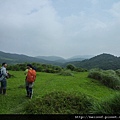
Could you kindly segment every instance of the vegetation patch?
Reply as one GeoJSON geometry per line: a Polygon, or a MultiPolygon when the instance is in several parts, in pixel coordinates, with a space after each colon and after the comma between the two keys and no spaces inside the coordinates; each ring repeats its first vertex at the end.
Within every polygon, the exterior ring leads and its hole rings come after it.
{"type": "Polygon", "coordinates": [[[90,70],[88,77],[91,78],[93,78],[100,81],[102,83],[108,87],[113,88],[111,89],[116,89],[120,90],[120,76],[119,78],[118,73],[115,72],[117,71],[111,70],[105,70],[97,69],[94,69],[90,70]]]}
{"type": "Polygon", "coordinates": [[[78,97],[78,95],[62,92],[52,92],[48,94],[47,94],[41,98],[37,98],[28,102],[29,103],[25,106],[24,110],[26,114],[88,114],[90,109],[92,105],[92,101],[94,101],[89,97],[84,94],[80,93],[78,97]]]}
{"type": "Polygon", "coordinates": [[[91,111],[90,106],[91,108],[93,104],[94,103],[90,101],[97,101],[95,102],[101,101],[105,101],[108,97],[108,99],[112,97],[110,96],[120,92],[117,90],[111,89],[103,85],[98,81],[94,79],[88,78],[88,72],[76,72],[72,71],[70,72],[74,73],[74,77],[70,76],[66,76],[50,73],[41,72],[37,72],[37,78],[34,85],[33,90],[33,96],[32,100],[27,98],[26,96],[25,83],[25,78],[24,71],[10,71],[8,72],[16,77],[12,77],[7,80],[7,96],[0,95],[1,102],[0,107],[0,114],[26,114],[28,113],[33,114],[31,113],[39,114],[37,113],[45,114],[43,113],[50,114],[54,113],[57,114],[63,114],[83,114],[81,113],[89,114],[89,108],[91,111]],[[56,92],[59,91],[61,92],[56,92]]]}
{"type": "Polygon", "coordinates": [[[59,75],[68,76],[74,76],[74,75],[71,70],[62,70],[59,74],[59,75]]]}
{"type": "Polygon", "coordinates": [[[120,93],[116,93],[116,94],[112,96],[113,97],[106,99],[108,100],[103,100],[99,102],[95,102],[92,107],[91,113],[96,114],[120,114],[120,93]]]}
{"type": "Polygon", "coordinates": [[[119,69],[115,71],[118,76],[120,77],[120,69],[119,69]]]}

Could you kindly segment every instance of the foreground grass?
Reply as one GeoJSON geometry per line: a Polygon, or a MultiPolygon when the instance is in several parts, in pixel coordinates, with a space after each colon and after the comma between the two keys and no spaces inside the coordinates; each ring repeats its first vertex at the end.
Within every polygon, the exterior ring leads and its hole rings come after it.
{"type": "MultiPolygon", "coordinates": [[[[79,73],[74,72],[74,76],[64,76],[56,74],[44,73],[37,72],[37,79],[34,85],[34,94],[33,99],[42,97],[52,92],[58,91],[74,94],[74,93],[79,96],[81,92],[89,96],[98,101],[104,100],[107,99],[118,92],[109,88],[108,88],[100,83],[100,82],[93,79],[87,78],[88,74],[87,72],[79,73]]],[[[25,79],[24,72],[22,71],[11,71],[9,72],[15,76],[9,79],[8,80],[7,94],[6,96],[0,95],[1,102],[0,107],[0,114],[9,114],[22,113],[23,115],[24,111],[20,112],[23,107],[30,101],[32,101],[27,98],[26,99],[26,94],[24,80],[25,79]]]]}

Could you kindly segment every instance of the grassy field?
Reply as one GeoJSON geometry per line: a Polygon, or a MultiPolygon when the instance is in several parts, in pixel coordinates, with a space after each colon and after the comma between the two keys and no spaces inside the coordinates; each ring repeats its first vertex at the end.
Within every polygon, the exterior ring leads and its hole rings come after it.
{"type": "MultiPolygon", "coordinates": [[[[37,77],[36,81],[34,85],[33,92],[34,92],[33,96],[32,100],[33,99],[44,96],[45,95],[52,92],[57,91],[61,91],[65,92],[79,95],[80,93],[84,93],[89,96],[90,96],[96,100],[101,101],[99,100],[107,99],[112,95],[118,92],[112,89],[108,88],[100,83],[100,82],[93,79],[88,78],[88,72],[83,72],[79,73],[77,72],[73,72],[74,76],[63,76],[58,74],[54,74],[48,73],[37,72],[37,77]]],[[[0,114],[12,114],[19,113],[18,111],[31,99],[26,98],[25,83],[25,76],[23,71],[8,71],[15,76],[9,79],[8,78],[7,94],[6,96],[0,95],[0,101],[1,99],[0,108],[0,114]]]]}

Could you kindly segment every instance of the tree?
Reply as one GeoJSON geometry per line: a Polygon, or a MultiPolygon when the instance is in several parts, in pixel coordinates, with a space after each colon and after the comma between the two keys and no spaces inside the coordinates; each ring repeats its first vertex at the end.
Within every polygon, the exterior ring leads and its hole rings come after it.
{"type": "Polygon", "coordinates": [[[73,72],[76,68],[74,65],[70,64],[69,63],[66,67],[66,68],[72,70],[73,72]]]}

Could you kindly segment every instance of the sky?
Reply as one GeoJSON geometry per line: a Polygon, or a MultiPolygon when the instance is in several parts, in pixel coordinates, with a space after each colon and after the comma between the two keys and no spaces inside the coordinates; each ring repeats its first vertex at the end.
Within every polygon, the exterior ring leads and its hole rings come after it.
{"type": "Polygon", "coordinates": [[[67,58],[78,55],[96,55],[104,53],[112,54],[116,56],[120,56],[120,0],[0,0],[0,51],[11,53],[22,54],[30,56],[59,56],[67,58]]]}

